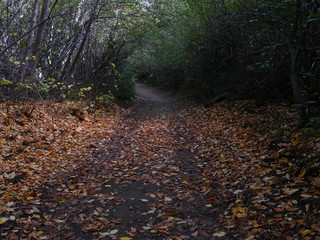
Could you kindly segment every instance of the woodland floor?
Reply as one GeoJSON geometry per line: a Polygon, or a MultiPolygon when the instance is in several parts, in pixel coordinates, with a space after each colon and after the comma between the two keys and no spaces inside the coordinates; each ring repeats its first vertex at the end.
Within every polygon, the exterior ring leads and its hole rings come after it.
{"type": "Polygon", "coordinates": [[[137,98],[132,108],[124,109],[111,105],[108,112],[95,104],[55,103],[17,105],[12,103],[2,103],[0,113],[0,239],[61,239],[65,240],[104,239],[138,240],[155,239],[181,240],[188,239],[247,239],[320,239],[320,217],[319,136],[313,136],[315,130],[297,128],[297,115],[291,107],[275,105],[257,107],[253,100],[218,104],[211,108],[206,108],[170,98],[157,90],[137,83],[137,98]]]}

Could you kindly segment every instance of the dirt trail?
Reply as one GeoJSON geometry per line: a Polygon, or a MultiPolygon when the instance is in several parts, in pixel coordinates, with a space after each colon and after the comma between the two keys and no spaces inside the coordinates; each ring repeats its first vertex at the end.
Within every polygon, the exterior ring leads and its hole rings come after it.
{"type": "MultiPolygon", "coordinates": [[[[311,236],[303,239],[318,239],[319,219],[319,194],[317,182],[310,182],[307,178],[297,177],[296,172],[288,162],[290,152],[282,147],[291,145],[282,142],[268,145],[262,127],[256,127],[263,123],[271,128],[272,123],[282,121],[292,125],[292,118],[288,118],[286,114],[279,118],[284,110],[268,106],[260,109],[250,108],[256,112],[241,111],[227,103],[213,108],[206,108],[171,98],[157,89],[138,83],[136,87],[137,99],[129,110],[120,110],[120,115],[106,116],[105,120],[113,123],[106,125],[90,120],[81,122],[81,128],[74,133],[80,135],[82,130],[91,125],[87,133],[88,146],[83,145],[87,153],[79,153],[77,158],[61,160],[64,168],[48,175],[46,183],[28,194],[25,200],[16,203],[13,210],[11,201],[0,209],[9,217],[14,210],[14,218],[0,218],[0,238],[9,240],[24,239],[47,240],[177,240],[240,239],[301,239],[301,236],[311,236]],[[266,121],[273,115],[275,120],[266,121]]],[[[18,180],[14,185],[20,186],[18,180]]]]}
{"type": "Polygon", "coordinates": [[[37,209],[55,223],[47,225],[41,229],[48,239],[119,239],[126,237],[139,240],[156,239],[210,239],[214,231],[214,224],[217,215],[207,210],[205,198],[201,170],[194,155],[190,149],[192,142],[188,135],[188,130],[180,113],[187,104],[173,100],[157,89],[138,83],[136,87],[137,98],[130,112],[122,117],[111,138],[110,144],[103,149],[98,150],[92,159],[82,164],[72,173],[67,173],[61,176],[59,181],[54,180],[42,187],[41,204],[37,209]],[[57,191],[57,189],[67,187],[78,189],[77,196],[70,191],[57,191]]]}
{"type": "Polygon", "coordinates": [[[169,96],[160,90],[145,84],[141,83],[136,83],[135,85],[136,99],[135,103],[131,112],[128,118],[132,118],[134,121],[144,119],[151,117],[156,117],[162,114],[169,114],[175,111],[174,107],[175,108],[181,106],[181,103],[179,103],[169,96]]]}
{"type": "Polygon", "coordinates": [[[169,99],[167,95],[157,89],[142,83],[136,83],[135,86],[135,91],[138,98],[150,101],[157,101],[164,102],[169,101],[169,99]]]}

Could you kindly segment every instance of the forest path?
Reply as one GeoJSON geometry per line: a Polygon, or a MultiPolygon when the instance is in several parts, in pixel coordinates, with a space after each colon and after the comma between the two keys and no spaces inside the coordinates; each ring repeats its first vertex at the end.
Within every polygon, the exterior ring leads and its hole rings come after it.
{"type": "Polygon", "coordinates": [[[207,201],[211,189],[202,177],[203,166],[192,152],[191,146],[195,144],[194,135],[189,132],[184,113],[187,104],[173,99],[155,88],[137,82],[135,90],[137,95],[135,103],[128,113],[122,115],[116,126],[109,142],[103,149],[97,149],[93,157],[82,162],[73,172],[69,172],[43,186],[41,197],[42,205],[36,208],[55,224],[48,224],[42,230],[48,239],[137,239],[145,240],[150,239],[210,239],[213,233],[217,214],[213,212],[207,201]]]}
{"type": "MultiPolygon", "coordinates": [[[[207,203],[211,190],[202,177],[203,165],[198,163],[197,157],[192,153],[193,136],[189,131],[183,115],[186,104],[172,99],[157,89],[138,83],[136,87],[137,98],[130,112],[122,117],[118,124],[109,144],[105,149],[97,153],[96,158],[89,164],[73,173],[63,177],[65,184],[70,186],[70,182],[77,185],[82,184],[86,185],[86,195],[82,198],[69,196],[69,200],[62,204],[55,201],[48,204],[53,208],[60,208],[54,214],[54,218],[61,222],[49,230],[51,239],[120,239],[124,237],[143,240],[152,239],[210,239],[214,231],[216,219],[216,212],[210,211],[211,205],[207,203]]],[[[48,194],[52,187],[46,189],[46,202],[50,195],[57,200],[56,190],[48,194]]],[[[58,199],[67,199],[64,193],[58,193],[58,199]]]]}
{"type": "Polygon", "coordinates": [[[74,124],[57,133],[51,143],[44,139],[46,144],[31,146],[26,154],[41,150],[38,155],[33,154],[23,167],[32,166],[32,172],[17,177],[8,175],[2,189],[2,199],[8,199],[6,204],[1,206],[0,231],[2,239],[97,240],[195,240],[222,239],[299,239],[303,236],[319,237],[319,179],[298,176],[300,170],[287,163],[294,158],[291,151],[303,142],[293,138],[265,135],[281,122],[294,127],[293,114],[287,108],[276,106],[254,107],[248,102],[218,104],[213,108],[206,108],[173,98],[152,87],[138,83],[136,87],[137,98],[130,109],[111,114],[103,113],[100,117],[82,121],[72,120],[74,124]]]}
{"type": "Polygon", "coordinates": [[[168,96],[156,88],[149,86],[143,83],[136,83],[135,86],[135,92],[138,98],[139,98],[151,101],[160,101],[162,102],[169,101],[168,96]]]}

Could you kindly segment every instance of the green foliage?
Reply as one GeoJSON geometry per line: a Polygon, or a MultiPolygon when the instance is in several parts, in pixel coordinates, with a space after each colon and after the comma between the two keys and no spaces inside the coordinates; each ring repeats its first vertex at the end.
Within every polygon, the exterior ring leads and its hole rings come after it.
{"type": "Polygon", "coordinates": [[[13,84],[12,81],[10,81],[6,79],[0,79],[0,85],[9,85],[13,84]]]}
{"type": "MultiPolygon", "coordinates": [[[[4,4],[0,15],[0,33],[4,33],[0,38],[0,51],[5,51],[0,56],[1,67],[0,76],[20,87],[10,89],[18,92],[9,94],[16,97],[39,97],[39,93],[44,98],[60,96],[64,98],[79,96],[93,97],[116,92],[119,79],[123,78],[122,72],[125,67],[125,60],[137,46],[137,42],[142,40],[143,36],[150,28],[156,16],[151,14],[148,4],[137,0],[123,1],[97,1],[98,5],[95,16],[98,21],[94,21],[90,29],[86,28],[92,7],[96,0],[84,1],[77,0],[73,1],[52,1],[50,5],[50,12],[53,17],[46,20],[45,24],[46,32],[41,46],[36,46],[34,41],[31,47],[31,53],[37,47],[41,47],[39,57],[31,60],[30,54],[25,58],[29,28],[33,10],[33,1],[18,1],[12,5],[4,4]],[[83,86],[89,86],[94,85],[91,91],[79,90],[83,86]],[[58,80],[54,83],[46,80],[49,75],[58,80]],[[41,69],[41,72],[33,69],[36,62],[36,68],[41,69]],[[72,63],[76,63],[71,74],[72,63]],[[82,42],[87,43],[80,47],[82,42]],[[79,51],[78,61],[76,56],[79,51]],[[70,88],[70,84],[75,86],[70,88]]],[[[38,17],[33,39],[35,40],[40,25],[38,17]]],[[[41,0],[39,10],[43,7],[41,0]]],[[[129,82],[128,88],[131,86],[129,82]]]]}
{"type": "Polygon", "coordinates": [[[117,81],[117,88],[114,94],[117,99],[122,100],[132,100],[134,97],[134,88],[135,78],[133,77],[126,76],[117,81]]]}
{"type": "Polygon", "coordinates": [[[100,96],[97,96],[96,99],[97,101],[103,104],[106,104],[110,102],[110,101],[115,99],[115,98],[110,92],[109,94],[105,94],[100,96]]]}
{"type": "MultiPolygon", "coordinates": [[[[313,116],[317,111],[315,102],[319,102],[315,94],[319,92],[320,56],[319,41],[320,37],[318,5],[317,1],[235,0],[159,0],[141,1],[137,0],[123,1],[98,1],[97,11],[93,12],[96,20],[88,25],[96,0],[84,1],[77,0],[71,1],[61,0],[50,4],[52,17],[46,21],[46,31],[39,57],[25,56],[28,39],[29,26],[33,9],[32,1],[18,1],[8,9],[4,3],[0,16],[0,51],[4,51],[0,56],[0,77],[14,84],[6,84],[2,81],[0,85],[7,92],[14,90],[16,85],[30,93],[36,93],[32,96],[94,97],[112,94],[120,99],[129,99],[133,97],[133,79],[148,81],[169,89],[174,92],[183,91],[202,100],[207,102],[215,97],[227,92],[238,98],[255,98],[262,103],[267,100],[284,100],[297,103],[301,109],[312,106],[313,116]],[[51,82],[48,77],[57,79],[51,82]]],[[[36,46],[31,45],[33,53],[36,46]]]]}
{"type": "Polygon", "coordinates": [[[234,96],[242,98],[254,98],[262,103],[267,100],[278,100],[297,101],[297,91],[301,96],[302,102],[297,102],[304,107],[309,106],[313,100],[314,93],[318,92],[320,68],[318,39],[320,38],[319,21],[319,16],[316,3],[305,1],[278,1],[270,0],[266,1],[258,0],[241,1],[230,0],[226,1],[216,0],[189,0],[185,1],[161,1],[161,6],[151,6],[162,12],[162,16],[146,36],[145,44],[130,58],[132,64],[134,64],[137,75],[154,83],[172,90],[182,90],[193,94],[206,101],[225,92],[231,92],[234,96]]]}

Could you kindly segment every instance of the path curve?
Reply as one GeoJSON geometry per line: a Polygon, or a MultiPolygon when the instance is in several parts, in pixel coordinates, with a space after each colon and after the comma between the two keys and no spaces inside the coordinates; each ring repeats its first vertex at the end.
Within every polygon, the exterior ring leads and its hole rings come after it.
{"type": "Polygon", "coordinates": [[[158,89],[146,84],[142,83],[136,83],[135,86],[135,91],[137,98],[150,101],[160,101],[162,102],[167,101],[169,100],[167,95],[166,95],[158,89]]]}

